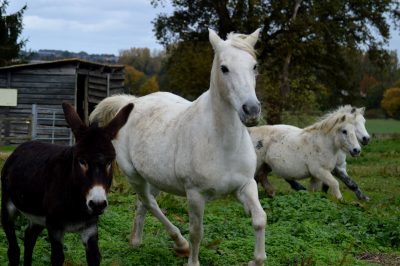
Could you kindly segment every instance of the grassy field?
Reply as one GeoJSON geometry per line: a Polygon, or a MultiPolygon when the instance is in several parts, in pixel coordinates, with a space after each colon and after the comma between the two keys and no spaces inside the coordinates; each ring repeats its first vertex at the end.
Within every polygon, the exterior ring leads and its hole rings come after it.
{"type": "MultiPolygon", "coordinates": [[[[267,198],[260,187],[260,200],[268,216],[268,223],[266,233],[266,249],[268,256],[266,265],[400,265],[400,139],[373,139],[369,145],[364,147],[361,157],[348,159],[348,172],[357,182],[365,194],[371,197],[371,202],[359,202],[351,191],[341,186],[345,201],[338,202],[330,195],[319,193],[297,192],[290,190],[289,186],[276,177],[270,178],[279,191],[274,199],[267,198]]],[[[133,249],[128,245],[134,212],[135,197],[123,176],[117,175],[109,198],[110,206],[100,220],[100,246],[103,258],[102,265],[184,265],[187,259],[175,257],[172,247],[172,242],[159,222],[150,215],[147,216],[143,246],[138,249],[133,249]]],[[[202,265],[244,265],[252,259],[254,239],[250,218],[245,215],[243,207],[232,198],[227,198],[208,203],[206,207],[204,237],[201,245],[200,258],[202,265]]],[[[163,194],[159,198],[160,206],[173,223],[179,227],[185,236],[188,236],[188,218],[186,201],[179,197],[163,194]]],[[[66,265],[85,265],[85,253],[78,234],[66,234],[65,241],[66,265]]],[[[39,239],[34,251],[34,265],[49,265],[49,246],[46,232],[39,239]]],[[[7,247],[4,232],[0,229],[0,265],[7,265],[6,251],[7,247]]],[[[23,230],[27,222],[22,218],[18,222],[18,237],[22,248],[23,230]]],[[[5,158],[0,160],[1,166],[5,158]]]]}
{"type": "Polygon", "coordinates": [[[387,119],[367,119],[366,125],[368,132],[369,132],[373,134],[400,134],[400,122],[399,120],[387,119]]]}

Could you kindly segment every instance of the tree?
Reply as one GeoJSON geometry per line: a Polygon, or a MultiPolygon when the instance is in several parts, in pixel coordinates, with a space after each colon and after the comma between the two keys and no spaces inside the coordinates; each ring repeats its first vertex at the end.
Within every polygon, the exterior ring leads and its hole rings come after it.
{"type": "MultiPolygon", "coordinates": [[[[278,98],[271,101],[267,99],[271,106],[275,106],[277,115],[269,119],[269,123],[279,123],[282,110],[287,108],[286,103],[290,94],[292,81],[304,77],[314,76],[315,80],[312,90],[318,94],[321,86],[330,90],[330,100],[340,99],[344,91],[349,91],[359,84],[348,84],[346,78],[353,70],[349,61],[346,56],[368,46],[370,52],[369,56],[382,64],[387,54],[383,48],[383,44],[389,39],[389,19],[395,26],[400,27],[400,2],[393,0],[378,1],[368,0],[363,1],[351,0],[320,1],[312,0],[269,0],[250,1],[238,0],[171,0],[175,9],[172,15],[161,14],[154,21],[154,31],[160,43],[167,46],[180,40],[206,41],[208,37],[207,27],[215,28],[223,36],[232,31],[249,33],[262,26],[261,40],[259,44],[259,58],[264,72],[279,94],[278,98]]],[[[153,5],[161,4],[163,0],[152,0],[153,5]]]]}
{"type": "Polygon", "coordinates": [[[159,88],[157,78],[156,76],[152,76],[143,84],[139,90],[139,94],[142,95],[144,95],[159,91],[159,88]]]}
{"type": "Polygon", "coordinates": [[[27,7],[26,5],[22,7],[19,11],[13,14],[6,15],[6,9],[8,5],[8,1],[4,0],[0,5],[0,66],[4,66],[10,64],[14,59],[18,58],[21,50],[24,46],[27,40],[23,40],[17,41],[21,33],[23,28],[22,19],[23,14],[27,7]]]}
{"type": "Polygon", "coordinates": [[[165,74],[165,89],[179,95],[192,100],[196,98],[203,92],[209,88],[210,78],[210,72],[213,55],[212,49],[209,42],[203,42],[183,41],[169,47],[168,55],[165,64],[166,73],[165,74]]]}
{"type": "Polygon", "coordinates": [[[388,116],[393,118],[400,119],[400,88],[388,88],[384,93],[381,103],[382,108],[384,109],[388,116]]]}
{"type": "Polygon", "coordinates": [[[146,79],[146,77],[144,73],[135,69],[134,67],[127,65],[125,65],[125,74],[124,83],[127,88],[128,88],[130,93],[133,94],[138,94],[139,92],[140,87],[142,86],[146,79]]]}
{"type": "Polygon", "coordinates": [[[161,62],[164,56],[164,52],[155,52],[152,54],[148,48],[132,48],[125,50],[121,50],[119,53],[119,63],[126,65],[129,65],[133,67],[137,70],[142,72],[149,76],[159,73],[161,66],[161,62]]]}

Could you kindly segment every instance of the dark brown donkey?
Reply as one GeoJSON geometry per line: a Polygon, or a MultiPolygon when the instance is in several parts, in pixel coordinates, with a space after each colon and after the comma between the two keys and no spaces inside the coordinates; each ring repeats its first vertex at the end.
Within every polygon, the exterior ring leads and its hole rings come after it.
{"type": "Polygon", "coordinates": [[[99,127],[95,125],[88,127],[83,123],[71,105],[63,103],[63,107],[65,118],[76,139],[76,143],[73,147],[55,145],[32,141],[21,144],[10,156],[5,163],[1,175],[2,192],[1,215],[2,224],[9,244],[8,249],[8,257],[10,265],[19,265],[20,257],[20,251],[15,233],[14,220],[16,214],[21,213],[31,221],[25,232],[24,245],[24,265],[31,265],[33,249],[37,238],[44,228],[47,228],[51,247],[51,265],[62,265],[64,261],[63,244],[63,237],[65,232],[80,232],[82,240],[86,250],[86,257],[88,265],[99,265],[101,258],[98,246],[98,232],[97,225],[98,217],[108,205],[106,196],[112,181],[112,163],[115,158],[115,151],[111,141],[116,137],[119,130],[126,122],[134,104],[129,104],[122,109],[109,124],[104,127],[99,127]]]}

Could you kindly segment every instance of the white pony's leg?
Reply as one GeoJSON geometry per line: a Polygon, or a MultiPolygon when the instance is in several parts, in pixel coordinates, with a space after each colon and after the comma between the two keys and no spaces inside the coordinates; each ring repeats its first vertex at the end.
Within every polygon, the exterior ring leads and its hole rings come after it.
{"type": "MultiPolygon", "coordinates": [[[[150,191],[150,185],[145,181],[138,177],[134,180],[137,182],[131,182],[140,200],[147,210],[151,212],[164,226],[167,232],[176,244],[174,248],[178,256],[189,256],[189,244],[187,240],[182,236],[180,231],[177,227],[173,225],[163,213],[159,207],[154,196],[150,191]]],[[[133,225],[137,224],[135,216],[133,225]]],[[[139,219],[143,219],[140,216],[139,219]]]]}
{"type": "Polygon", "coordinates": [[[266,215],[259,201],[258,196],[258,192],[257,185],[254,179],[247,184],[237,193],[237,197],[239,201],[243,203],[246,212],[250,212],[252,219],[252,224],[255,232],[256,242],[254,253],[254,260],[250,261],[248,265],[264,265],[264,261],[266,260],[265,245],[265,235],[266,219],[266,215]]]}
{"type": "Polygon", "coordinates": [[[329,186],[332,190],[333,195],[338,199],[340,200],[342,199],[342,195],[339,188],[339,184],[338,182],[330,172],[324,169],[317,169],[319,170],[311,171],[310,171],[313,177],[320,180],[321,181],[329,186]]]}
{"type": "Polygon", "coordinates": [[[189,211],[189,223],[190,245],[190,254],[188,264],[188,266],[200,266],[199,257],[199,253],[200,243],[202,239],[203,235],[203,220],[205,204],[205,200],[203,196],[197,191],[193,190],[188,190],[186,193],[188,201],[189,211]]]}
{"type": "Polygon", "coordinates": [[[320,191],[321,189],[322,184],[321,180],[316,178],[312,177],[310,181],[310,186],[309,190],[313,192],[320,191]]]}

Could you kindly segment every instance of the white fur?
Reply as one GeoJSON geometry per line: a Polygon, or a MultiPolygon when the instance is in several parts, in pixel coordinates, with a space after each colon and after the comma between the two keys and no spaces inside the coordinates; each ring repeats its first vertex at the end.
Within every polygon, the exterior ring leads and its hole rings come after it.
{"type": "Polygon", "coordinates": [[[102,118],[129,102],[135,103],[135,111],[131,113],[129,120],[119,133],[118,139],[114,141],[119,166],[124,172],[137,193],[140,200],[132,240],[133,245],[140,245],[143,228],[143,217],[147,209],[161,221],[175,243],[176,252],[188,253],[188,243],[181,234],[178,228],[171,224],[160,209],[154,197],[150,192],[153,186],[160,190],[187,197],[189,204],[190,232],[190,253],[188,265],[199,265],[198,255],[200,242],[203,235],[203,218],[205,202],[229,194],[234,194],[251,213],[256,236],[255,259],[250,265],[262,265],[266,257],[265,250],[265,228],[266,216],[259,202],[257,187],[253,177],[256,165],[256,156],[247,130],[242,121],[246,119],[243,115],[243,105],[247,102],[258,102],[255,93],[255,74],[254,67],[256,62],[252,54],[247,51],[258,36],[258,31],[248,40],[241,35],[232,34],[226,41],[221,40],[215,32],[210,29],[210,40],[215,52],[211,75],[210,89],[192,103],[171,93],[160,92],[137,98],[126,95],[121,95],[107,98],[101,102],[90,117],[92,121],[107,122],[102,118]],[[229,68],[229,73],[223,74],[220,69],[222,64],[229,68]],[[245,50],[238,48],[241,41],[245,50]],[[101,112],[107,109],[111,112],[101,112]]]}
{"type": "Polygon", "coordinates": [[[87,245],[88,240],[94,235],[98,233],[97,225],[93,225],[89,227],[82,230],[81,231],[81,239],[85,246],[86,245],[87,245]]]}
{"type": "Polygon", "coordinates": [[[301,129],[293,126],[285,125],[264,126],[256,128],[248,128],[255,147],[259,143],[257,142],[262,141],[262,146],[256,149],[257,157],[257,172],[264,162],[279,176],[286,179],[300,179],[312,176],[312,187],[314,190],[321,181],[331,187],[336,198],[341,199],[342,197],[337,180],[333,177],[331,173],[343,153],[351,152],[355,149],[362,150],[357,140],[354,126],[355,116],[351,114],[345,114],[337,111],[326,116],[319,122],[304,129],[301,129]],[[346,135],[342,132],[346,130],[346,135]],[[343,116],[346,118],[342,121],[343,116]]]}

